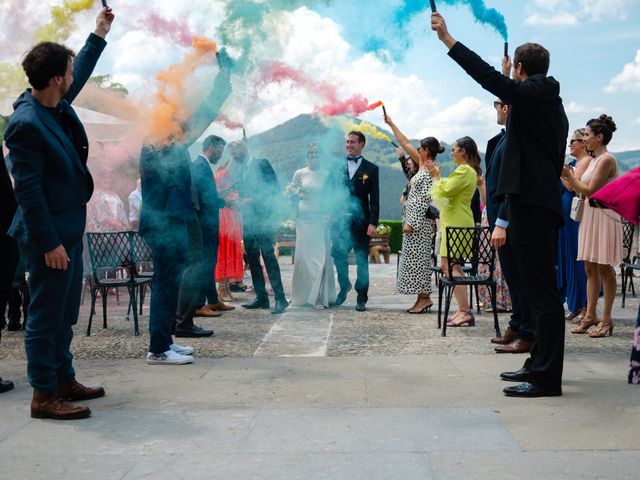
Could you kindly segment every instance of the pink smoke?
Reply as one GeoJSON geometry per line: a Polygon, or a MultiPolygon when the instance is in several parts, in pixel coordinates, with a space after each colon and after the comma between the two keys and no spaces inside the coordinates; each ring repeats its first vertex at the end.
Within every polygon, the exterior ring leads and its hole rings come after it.
{"type": "Polygon", "coordinates": [[[226,128],[234,130],[237,129],[243,128],[243,124],[239,122],[232,120],[224,114],[220,113],[216,118],[215,121],[218,123],[222,123],[226,128]]]}
{"type": "Polygon", "coordinates": [[[326,100],[326,104],[315,107],[315,112],[327,116],[332,116],[348,114],[354,116],[358,116],[367,111],[373,110],[381,105],[379,101],[369,105],[368,100],[360,94],[356,94],[345,100],[340,99],[337,86],[329,83],[319,81],[309,78],[300,70],[279,61],[264,62],[260,68],[260,72],[259,83],[265,85],[271,83],[282,83],[288,80],[298,87],[305,88],[322,97],[326,100]]]}
{"type": "Polygon", "coordinates": [[[184,47],[191,47],[193,43],[193,35],[190,31],[187,25],[176,20],[168,20],[161,17],[157,14],[151,11],[143,22],[143,26],[156,36],[168,36],[178,44],[184,47]]]}

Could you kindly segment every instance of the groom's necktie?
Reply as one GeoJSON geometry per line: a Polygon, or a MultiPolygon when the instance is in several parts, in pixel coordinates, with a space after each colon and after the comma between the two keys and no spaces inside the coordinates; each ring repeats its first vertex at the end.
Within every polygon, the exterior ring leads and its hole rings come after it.
{"type": "Polygon", "coordinates": [[[347,160],[351,162],[357,163],[357,162],[364,157],[361,156],[357,156],[359,157],[347,157],[347,160]]]}

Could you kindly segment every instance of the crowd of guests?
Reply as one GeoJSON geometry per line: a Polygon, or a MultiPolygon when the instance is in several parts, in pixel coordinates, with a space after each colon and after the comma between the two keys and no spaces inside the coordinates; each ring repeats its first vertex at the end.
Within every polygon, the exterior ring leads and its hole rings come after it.
{"type": "MultiPolygon", "coordinates": [[[[183,132],[146,142],[140,156],[140,180],[129,198],[129,214],[119,196],[112,191],[110,172],[103,171],[94,180],[87,167],[89,141],[70,104],[89,78],[103,49],[115,15],[108,6],[99,13],[95,30],[77,55],[60,45],[45,41],[28,52],[22,65],[33,88],[21,94],[5,134],[15,189],[12,210],[2,224],[4,251],[14,251],[11,279],[4,279],[2,297],[4,303],[18,262],[14,258],[22,258],[29,273],[29,309],[25,335],[28,377],[33,389],[31,417],[63,420],[89,417],[90,409],[72,402],[105,396],[103,387],[85,387],[75,379],[70,346],[78,317],[83,271],[83,232],[138,229],[150,248],[154,267],[149,314],[150,343],[145,361],[151,365],[180,365],[193,362],[194,347],[176,344],[173,337],[209,337],[215,332],[194,325],[195,316],[214,317],[234,308],[232,290],[243,289],[244,263],[250,269],[254,299],[244,309],[271,309],[268,288],[274,293],[273,315],[282,314],[288,307],[274,246],[286,196],[295,212],[297,238],[292,303],[321,309],[344,304],[352,287],[356,293],[356,312],[366,311],[369,286],[369,244],[379,221],[379,168],[362,156],[367,142],[362,132],[350,131],[345,138],[346,157],[332,163],[316,144],[308,145],[306,167],[296,171],[284,194],[270,161],[252,156],[245,141],[227,143],[217,135],[204,138],[202,153],[192,160],[188,150],[210,125],[231,92],[231,60],[222,49],[217,55],[219,70],[208,95],[189,117],[182,120],[183,132]],[[357,274],[354,286],[349,277],[349,252],[354,251],[357,274]],[[229,159],[218,165],[226,149],[229,159]]],[[[443,17],[434,12],[430,23],[452,58],[485,89],[496,95],[497,123],[506,127],[488,143],[484,176],[477,142],[465,135],[454,142],[451,154],[457,168],[444,178],[436,157],[445,150],[435,137],[425,137],[416,149],[385,112],[385,119],[407,156],[401,162],[409,182],[403,196],[403,240],[396,287],[398,293],[417,296],[409,314],[421,314],[430,311],[434,257],[443,275],[464,276],[459,266],[449,265],[447,227],[472,227],[486,223],[499,259],[500,309],[512,310],[509,326],[503,335],[492,339],[498,353],[531,353],[520,370],[500,373],[500,379],[519,383],[503,390],[510,397],[562,396],[565,302],[569,308],[568,319],[580,323],[571,331],[597,338],[613,335],[612,305],[616,287],[615,268],[621,261],[621,215],[583,202],[618,176],[617,160],[606,150],[617,125],[605,114],[573,133],[569,147],[576,164],[564,165],[568,124],[555,78],[547,76],[550,53],[539,44],[523,44],[498,72],[450,35],[443,17]],[[602,316],[595,314],[601,288],[604,293],[602,316]]],[[[446,320],[449,327],[474,326],[476,321],[465,287],[454,289],[458,309],[446,320]]],[[[3,187],[13,194],[8,176],[3,172],[3,187]]],[[[12,388],[12,383],[0,381],[0,392],[12,388]]]]}

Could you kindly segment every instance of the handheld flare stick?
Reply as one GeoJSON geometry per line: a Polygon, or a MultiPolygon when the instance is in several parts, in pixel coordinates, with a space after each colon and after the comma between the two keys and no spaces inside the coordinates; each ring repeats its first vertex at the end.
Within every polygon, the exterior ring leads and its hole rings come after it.
{"type": "Polygon", "coordinates": [[[246,143],[247,139],[246,135],[246,131],[244,127],[242,129],[242,135],[243,133],[242,140],[242,141],[246,143]]]}
{"type": "Polygon", "coordinates": [[[432,13],[436,13],[437,11],[436,7],[435,0],[430,0],[430,5],[432,13]]]}
{"type": "Polygon", "coordinates": [[[504,42],[504,57],[508,57],[509,53],[508,42],[504,42]]]}
{"type": "Polygon", "coordinates": [[[109,8],[108,3],[107,5],[107,0],[102,0],[102,4],[103,8],[109,8]]]}

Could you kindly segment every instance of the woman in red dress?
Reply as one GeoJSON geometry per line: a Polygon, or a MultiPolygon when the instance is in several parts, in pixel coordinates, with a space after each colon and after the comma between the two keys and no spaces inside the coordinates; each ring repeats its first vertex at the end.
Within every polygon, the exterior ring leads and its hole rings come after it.
{"type": "Polygon", "coordinates": [[[215,177],[216,183],[221,196],[225,199],[227,206],[220,211],[218,259],[215,272],[215,278],[219,286],[218,290],[220,299],[224,301],[234,301],[235,299],[231,294],[229,284],[239,278],[243,278],[242,223],[240,212],[234,207],[238,199],[238,195],[235,189],[236,177],[234,170],[234,163],[230,162],[216,172],[215,177]]]}

